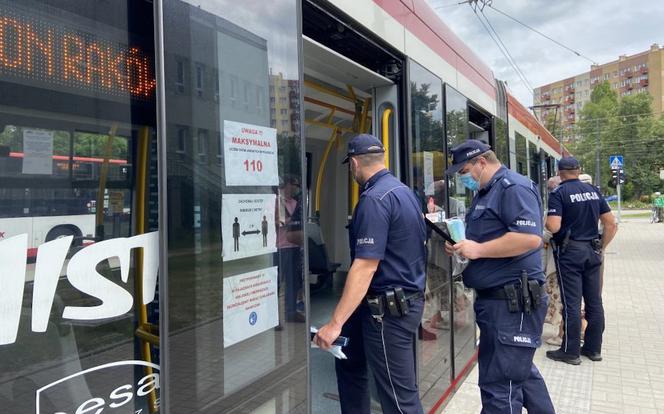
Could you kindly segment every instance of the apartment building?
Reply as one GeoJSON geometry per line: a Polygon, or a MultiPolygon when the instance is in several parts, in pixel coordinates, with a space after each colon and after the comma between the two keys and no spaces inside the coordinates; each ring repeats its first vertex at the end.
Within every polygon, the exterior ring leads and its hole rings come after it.
{"type": "Polygon", "coordinates": [[[621,55],[617,60],[599,65],[591,65],[590,70],[581,74],[544,85],[534,89],[533,94],[533,101],[535,106],[545,106],[534,110],[539,119],[544,120],[550,118],[557,113],[557,122],[554,132],[558,136],[561,132],[564,137],[569,136],[572,127],[579,120],[580,110],[586,102],[589,102],[592,89],[601,82],[608,81],[620,98],[639,93],[649,93],[653,98],[653,111],[660,114],[664,108],[664,47],[654,43],[648,50],[631,56],[621,55]]]}

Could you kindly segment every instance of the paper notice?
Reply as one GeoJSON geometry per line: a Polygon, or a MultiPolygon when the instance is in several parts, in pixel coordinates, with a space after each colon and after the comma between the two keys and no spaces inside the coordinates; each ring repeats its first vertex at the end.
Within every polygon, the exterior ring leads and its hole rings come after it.
{"type": "Polygon", "coordinates": [[[22,170],[22,174],[33,174],[52,175],[53,167],[53,131],[33,130],[27,129],[23,131],[23,151],[24,155],[23,159],[22,170]]]}

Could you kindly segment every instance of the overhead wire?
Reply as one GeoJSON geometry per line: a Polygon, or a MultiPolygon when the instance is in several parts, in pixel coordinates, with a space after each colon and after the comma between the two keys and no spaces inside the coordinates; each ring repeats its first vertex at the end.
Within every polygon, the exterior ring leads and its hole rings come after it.
{"type": "Polygon", "coordinates": [[[518,65],[516,61],[509,51],[509,50],[495,29],[482,9],[480,9],[480,13],[486,21],[489,27],[493,32],[500,43],[503,47],[505,51],[512,61],[516,70],[522,75],[528,86],[530,90],[533,90],[532,84],[530,83],[524,73],[518,65]]]}
{"type": "Polygon", "coordinates": [[[469,3],[473,12],[483,27],[489,35],[505,58],[512,67],[521,81],[530,92],[533,89],[529,82],[518,68],[512,61],[510,56],[508,52],[504,51],[501,46],[501,42],[495,39],[493,33],[489,29],[480,16],[477,11],[477,4],[469,3]]]}
{"type": "Polygon", "coordinates": [[[589,61],[592,65],[597,65],[597,62],[592,59],[569,47],[545,34],[538,30],[523,22],[493,6],[489,0],[485,5],[496,12],[510,19],[534,32],[554,43],[563,48],[571,52],[577,56],[589,61]]]}

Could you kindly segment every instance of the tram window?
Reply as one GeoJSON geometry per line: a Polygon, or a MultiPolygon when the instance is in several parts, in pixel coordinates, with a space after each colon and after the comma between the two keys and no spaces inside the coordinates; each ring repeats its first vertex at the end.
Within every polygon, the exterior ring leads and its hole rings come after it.
{"type": "MultiPolygon", "coordinates": [[[[419,201],[422,212],[439,217],[445,213],[447,204],[447,178],[444,173],[446,165],[445,146],[445,133],[443,123],[442,81],[423,67],[411,60],[410,65],[410,102],[412,126],[411,133],[413,189],[419,201]]],[[[427,340],[418,342],[418,372],[421,386],[420,390],[422,398],[426,400],[428,396],[441,394],[449,384],[451,373],[450,353],[451,330],[440,330],[445,327],[449,328],[452,278],[449,269],[449,259],[444,253],[443,240],[432,232],[427,242],[427,278],[425,310],[422,317],[422,334],[427,340]]]]}
{"type": "Polygon", "coordinates": [[[517,172],[523,175],[528,176],[528,146],[526,137],[525,137],[517,132],[515,132],[515,147],[517,167],[517,172]]]}
{"type": "MultiPolygon", "coordinates": [[[[451,295],[451,301],[452,305],[450,310],[453,314],[454,324],[454,345],[453,354],[455,371],[453,377],[458,375],[462,367],[466,365],[475,351],[475,343],[474,314],[472,308],[473,295],[472,290],[464,286],[461,275],[452,278],[451,295]]],[[[484,127],[487,123],[485,118],[481,120],[479,111],[469,106],[467,98],[453,88],[446,86],[446,113],[448,156],[451,160],[449,149],[465,141],[469,137],[470,122],[477,123],[484,127]]],[[[473,194],[466,190],[455,173],[454,179],[448,182],[449,206],[449,215],[461,217],[465,219],[466,209],[470,204],[473,194]]]]}
{"type": "Polygon", "coordinates": [[[510,160],[508,131],[506,122],[499,118],[495,118],[495,151],[498,158],[504,165],[509,166],[510,160]]]}
{"type": "Polygon", "coordinates": [[[540,152],[534,144],[529,143],[529,154],[530,178],[535,184],[540,184],[541,180],[540,179],[541,169],[540,152]]]}
{"type": "MultiPolygon", "coordinates": [[[[464,96],[454,89],[446,85],[445,89],[446,103],[446,126],[447,146],[448,150],[466,140],[469,134],[468,115],[468,107],[467,100],[464,96]]],[[[448,183],[448,189],[450,201],[449,208],[449,216],[453,217],[457,216],[461,217],[465,216],[466,207],[470,205],[471,195],[460,182],[457,174],[448,183]]],[[[448,157],[452,155],[448,153],[448,157]]]]}

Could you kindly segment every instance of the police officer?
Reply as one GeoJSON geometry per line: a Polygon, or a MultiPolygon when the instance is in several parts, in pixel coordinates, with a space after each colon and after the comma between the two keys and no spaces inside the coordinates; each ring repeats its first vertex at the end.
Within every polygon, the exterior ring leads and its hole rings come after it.
{"type": "Polygon", "coordinates": [[[549,196],[546,226],[553,235],[554,249],[563,305],[564,334],[561,349],[547,352],[547,358],[575,365],[581,364],[580,353],[594,361],[601,361],[602,336],[604,329],[604,315],[600,289],[600,266],[602,262],[602,251],[611,242],[617,231],[616,221],[608,205],[597,188],[579,180],[580,167],[578,161],[572,157],[561,158],[558,164],[559,173],[562,183],[549,196]],[[584,347],[580,347],[581,321],[580,314],[582,296],[585,304],[585,315],[587,322],[584,338],[584,347]],[[598,230],[598,219],[604,225],[604,231],[600,241],[598,230]]]}
{"type": "Polygon", "coordinates": [[[480,334],[478,359],[479,365],[479,384],[483,406],[482,413],[520,413],[524,407],[530,412],[544,414],[555,412],[543,378],[533,363],[534,350],[540,345],[544,319],[547,307],[541,256],[542,240],[542,219],[541,200],[537,187],[531,180],[508,169],[500,163],[490,146],[478,140],[468,140],[452,149],[452,165],[447,171],[448,175],[459,174],[459,179],[467,189],[477,192],[466,215],[466,240],[457,241],[455,245],[445,244],[448,254],[454,253],[471,260],[463,273],[464,284],[476,290],[475,312],[480,334]]]}
{"type": "Polygon", "coordinates": [[[426,231],[419,203],[411,190],[392,175],[384,166],[384,148],[377,138],[368,134],[361,134],[349,141],[347,159],[352,175],[361,187],[361,194],[349,227],[350,250],[352,262],[342,296],[329,323],[320,328],[314,342],[326,350],[340,334],[349,338],[349,345],[343,348],[348,360],[336,360],[336,371],[342,414],[370,414],[370,402],[368,367],[372,372],[384,414],[419,414],[423,412],[419,397],[416,375],[415,350],[415,336],[423,313],[425,279],[426,231]]]}

